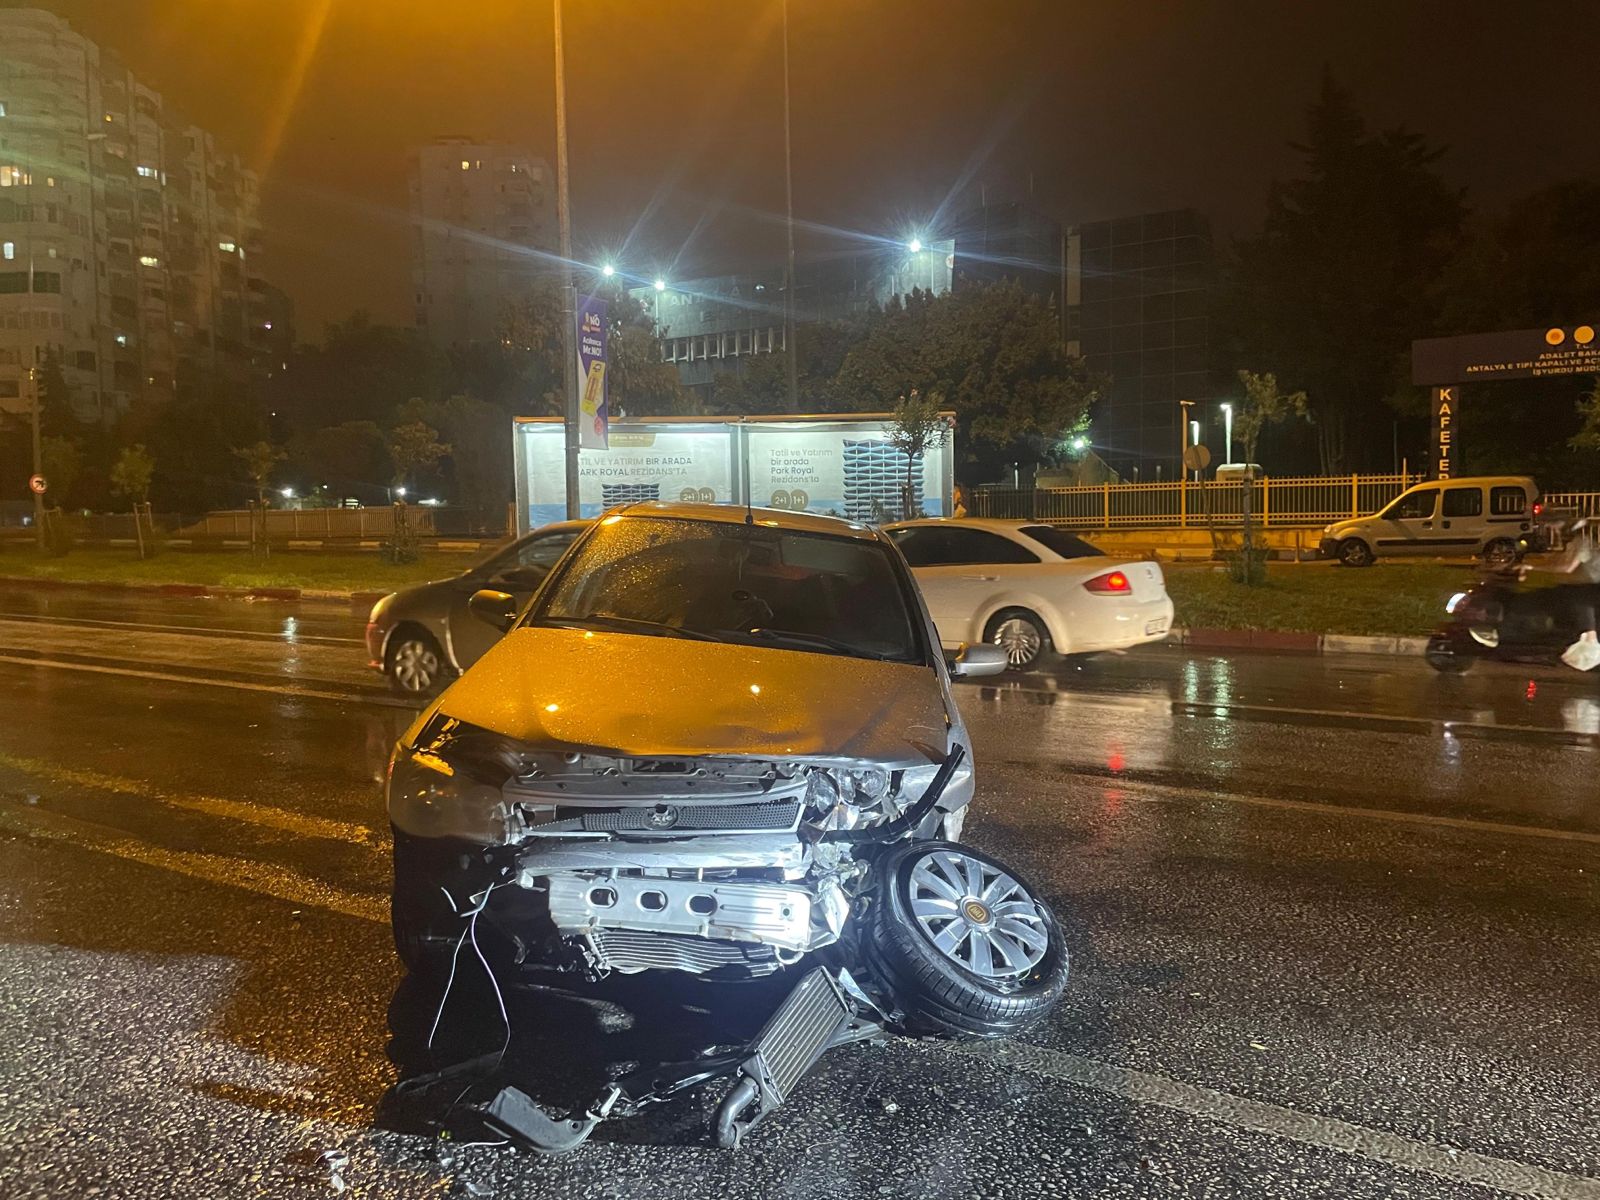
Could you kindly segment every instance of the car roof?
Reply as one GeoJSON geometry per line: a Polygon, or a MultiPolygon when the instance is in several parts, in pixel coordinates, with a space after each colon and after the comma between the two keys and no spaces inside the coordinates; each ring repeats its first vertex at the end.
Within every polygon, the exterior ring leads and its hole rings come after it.
{"type": "Polygon", "coordinates": [[[932,527],[948,525],[966,528],[978,528],[1000,533],[1015,532],[1023,528],[1047,524],[1038,520],[956,517],[932,517],[888,523],[883,528],[887,531],[920,527],[932,527]]]}
{"type": "Polygon", "coordinates": [[[581,531],[593,523],[593,517],[580,519],[552,522],[536,527],[523,536],[529,536],[556,532],[581,531]]]}
{"type": "Polygon", "coordinates": [[[802,511],[784,510],[728,504],[652,501],[645,501],[612,511],[612,516],[696,520],[742,525],[753,515],[753,523],[765,527],[871,541],[877,538],[875,530],[863,523],[802,511]]]}

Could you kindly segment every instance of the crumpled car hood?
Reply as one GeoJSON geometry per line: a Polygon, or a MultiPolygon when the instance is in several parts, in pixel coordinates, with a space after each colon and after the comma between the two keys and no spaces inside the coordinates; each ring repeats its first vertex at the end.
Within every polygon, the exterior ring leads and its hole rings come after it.
{"type": "Polygon", "coordinates": [[[817,653],[667,637],[527,626],[509,633],[443,695],[435,708],[444,714],[541,748],[570,748],[629,757],[717,755],[862,758],[899,766],[939,760],[945,755],[949,727],[940,681],[931,668],[817,653]]]}

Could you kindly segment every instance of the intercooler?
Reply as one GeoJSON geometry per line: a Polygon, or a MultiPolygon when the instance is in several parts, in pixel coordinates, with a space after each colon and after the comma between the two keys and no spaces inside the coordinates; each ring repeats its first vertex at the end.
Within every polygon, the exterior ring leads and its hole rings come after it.
{"type": "Polygon", "coordinates": [[[765,975],[781,966],[773,947],[756,943],[745,943],[675,934],[633,930],[596,928],[587,935],[591,948],[603,967],[625,973],[657,969],[678,970],[701,974],[727,968],[739,968],[753,975],[765,975]]]}

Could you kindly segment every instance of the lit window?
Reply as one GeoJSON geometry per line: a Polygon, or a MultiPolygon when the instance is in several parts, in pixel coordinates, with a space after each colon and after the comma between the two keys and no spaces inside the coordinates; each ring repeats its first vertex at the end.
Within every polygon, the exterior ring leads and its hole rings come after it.
{"type": "Polygon", "coordinates": [[[127,347],[129,343],[128,335],[124,334],[117,334],[114,339],[117,345],[123,347],[127,347]]]}
{"type": "MultiPolygon", "coordinates": [[[[511,164],[510,171],[512,174],[516,174],[520,173],[521,167],[517,164],[511,164]]],[[[3,115],[3,106],[0,106],[0,115],[3,115]]]]}
{"type": "Polygon", "coordinates": [[[263,323],[263,328],[269,331],[273,329],[273,323],[269,321],[263,323]]]}
{"type": "Polygon", "coordinates": [[[52,246],[47,248],[47,256],[52,259],[58,258],[58,251],[56,247],[52,246]]]}
{"type": "Polygon", "coordinates": [[[104,120],[107,124],[113,122],[113,115],[110,113],[106,113],[104,116],[104,120]]]}
{"type": "Polygon", "coordinates": [[[477,160],[474,164],[475,169],[481,169],[481,160],[477,160]]]}
{"type": "Polygon", "coordinates": [[[25,186],[31,183],[31,176],[19,166],[0,166],[0,187],[25,186]]]}
{"type": "Polygon", "coordinates": [[[462,160],[460,164],[460,169],[463,171],[467,171],[471,169],[471,164],[469,160],[462,160]]]}
{"type": "Polygon", "coordinates": [[[15,259],[15,243],[11,241],[6,241],[0,248],[0,253],[6,261],[15,259]]]}
{"type": "Polygon", "coordinates": [[[136,167],[137,174],[142,177],[153,178],[157,176],[158,172],[157,167],[145,165],[140,165],[136,167]]]}
{"type": "Polygon", "coordinates": [[[0,117],[4,117],[8,115],[6,101],[0,101],[0,117]]]}
{"type": "Polygon", "coordinates": [[[237,243],[230,241],[223,241],[218,243],[218,249],[225,253],[235,253],[237,249],[237,243]]]}
{"type": "Polygon", "coordinates": [[[159,260],[156,256],[143,255],[138,259],[141,265],[147,267],[155,267],[159,266],[159,260]]]}

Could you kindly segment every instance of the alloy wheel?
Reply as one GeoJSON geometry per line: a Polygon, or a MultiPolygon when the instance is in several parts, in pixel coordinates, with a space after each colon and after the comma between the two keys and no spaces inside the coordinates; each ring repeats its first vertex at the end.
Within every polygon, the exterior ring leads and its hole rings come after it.
{"type": "Polygon", "coordinates": [[[1033,663],[1039,656],[1042,646],[1042,639],[1038,629],[1032,622],[1020,617],[1012,617],[1001,622],[995,629],[992,636],[993,643],[1004,649],[1011,667],[1024,667],[1033,663]]]}
{"type": "Polygon", "coordinates": [[[391,662],[391,672],[394,679],[403,690],[410,693],[419,694],[428,691],[439,677],[440,663],[437,652],[427,643],[419,639],[411,638],[401,643],[394,651],[391,662]]]}
{"type": "Polygon", "coordinates": [[[1048,952],[1050,938],[1046,919],[1037,902],[1020,882],[992,865],[956,851],[940,850],[927,853],[913,865],[909,878],[911,915],[936,950],[963,968],[985,979],[1003,980],[1021,977],[1035,968],[1048,952]]]}

